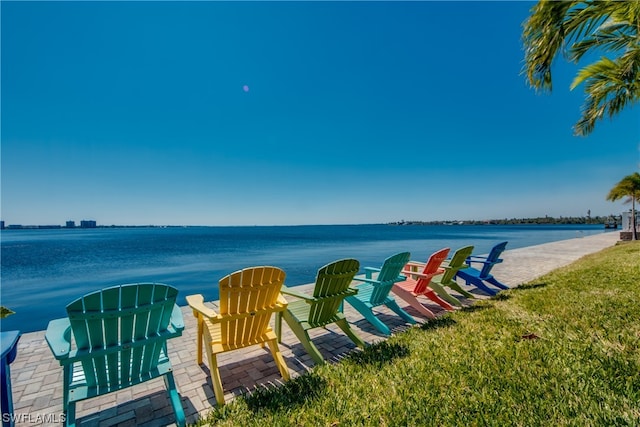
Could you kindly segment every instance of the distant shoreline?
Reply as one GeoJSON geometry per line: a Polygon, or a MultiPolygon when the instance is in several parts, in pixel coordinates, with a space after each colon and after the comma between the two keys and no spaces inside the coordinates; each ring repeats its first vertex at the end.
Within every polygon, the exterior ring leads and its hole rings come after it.
{"type": "Polygon", "coordinates": [[[411,221],[402,220],[395,222],[372,224],[315,224],[293,225],[155,225],[151,224],[143,225],[101,225],[95,224],[91,226],[37,225],[30,225],[12,224],[0,227],[2,231],[10,230],[73,229],[85,230],[89,229],[132,228],[187,228],[210,227],[278,227],[319,226],[325,225],[332,226],[382,225],[397,226],[412,226],[445,225],[449,226],[456,225],[602,225],[614,223],[618,226],[621,222],[621,218],[611,216],[607,217],[595,216],[597,217],[561,217],[557,218],[551,217],[522,218],[479,220],[445,220],[429,221],[409,220],[411,221]]]}

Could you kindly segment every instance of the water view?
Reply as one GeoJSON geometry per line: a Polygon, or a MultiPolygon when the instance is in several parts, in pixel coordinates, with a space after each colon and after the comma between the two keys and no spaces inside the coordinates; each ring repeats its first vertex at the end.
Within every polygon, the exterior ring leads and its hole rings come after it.
{"type": "Polygon", "coordinates": [[[273,265],[286,270],[288,287],[313,282],[318,267],[337,259],[351,257],[358,259],[362,266],[379,266],[386,257],[401,251],[410,251],[414,260],[426,260],[431,253],[443,247],[456,248],[470,244],[475,245],[475,253],[486,253],[496,242],[508,240],[507,250],[604,232],[602,225],[514,225],[458,226],[333,225],[329,226],[116,228],[37,230],[4,230],[1,234],[2,304],[17,312],[2,321],[2,330],[19,329],[25,332],[45,329],[50,319],[66,316],[65,306],[74,299],[99,288],[125,283],[144,282],[158,282],[170,284],[180,289],[179,304],[184,305],[186,294],[202,293],[208,301],[217,299],[217,281],[225,275],[242,268],[258,265],[273,265]]]}

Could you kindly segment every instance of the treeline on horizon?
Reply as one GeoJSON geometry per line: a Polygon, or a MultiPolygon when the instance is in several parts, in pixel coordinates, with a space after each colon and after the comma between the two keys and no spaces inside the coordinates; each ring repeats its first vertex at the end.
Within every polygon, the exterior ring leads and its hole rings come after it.
{"type": "MultiPolygon", "coordinates": [[[[578,217],[562,217],[557,218],[548,216],[531,218],[522,218],[479,220],[435,220],[437,221],[402,220],[385,224],[387,225],[503,225],[526,224],[576,224],[580,225],[589,224],[604,224],[620,226],[622,222],[622,216],[608,215],[610,216],[578,217]]],[[[145,225],[103,225],[97,224],[90,227],[70,227],[59,225],[25,225],[13,224],[8,226],[2,225],[1,230],[50,229],[75,228],[75,229],[100,228],[175,228],[198,227],[209,227],[207,226],[179,225],[155,225],[151,224],[145,225]]]]}
{"type": "Polygon", "coordinates": [[[589,217],[585,216],[579,217],[562,217],[557,218],[548,216],[545,217],[500,219],[480,220],[463,220],[423,221],[407,221],[403,220],[391,223],[393,225],[504,225],[527,224],[577,224],[581,225],[588,224],[600,224],[613,223],[619,225],[621,224],[621,216],[599,216],[589,217]]]}

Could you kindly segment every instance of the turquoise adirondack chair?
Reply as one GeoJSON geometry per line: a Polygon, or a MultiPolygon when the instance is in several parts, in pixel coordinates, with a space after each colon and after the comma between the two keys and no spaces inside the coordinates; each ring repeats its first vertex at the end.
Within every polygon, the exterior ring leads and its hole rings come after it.
{"type": "Polygon", "coordinates": [[[365,276],[359,275],[354,278],[354,282],[362,282],[355,285],[358,290],[358,294],[346,297],[345,301],[351,305],[367,319],[377,330],[386,335],[392,334],[389,327],[376,317],[373,312],[373,308],[384,305],[400,316],[406,321],[412,324],[416,323],[415,319],[400,307],[397,303],[389,294],[394,283],[406,279],[399,274],[410,259],[410,252],[403,252],[394,255],[386,259],[381,268],[377,268],[365,267],[365,276]],[[374,277],[376,272],[379,273],[374,277]]]}
{"type": "Polygon", "coordinates": [[[185,417],[167,353],[167,340],[181,335],[184,328],[182,314],[176,303],[177,289],[168,285],[153,283],[144,283],[115,286],[90,293],[70,303],[67,307],[68,317],[49,322],[45,337],[53,354],[63,367],[63,408],[68,426],[75,426],[76,402],[123,389],[159,377],[163,377],[175,415],[177,425],[185,426],[185,417]],[[72,338],[76,347],[72,350],[72,338]]]}
{"type": "Polygon", "coordinates": [[[282,324],[283,318],[301,342],[303,346],[318,365],[324,363],[324,359],[319,351],[310,338],[308,331],[334,323],[341,328],[356,345],[362,348],[366,346],[365,342],[354,332],[340,309],[345,298],[357,294],[358,290],[348,287],[359,270],[359,261],[352,259],[342,259],[323,266],[318,271],[312,296],[284,287],[280,290],[283,294],[300,298],[300,300],[289,302],[287,310],[276,313],[276,332],[279,342],[281,342],[282,324]]]}
{"type": "Polygon", "coordinates": [[[454,290],[468,298],[475,298],[474,295],[463,289],[455,280],[456,276],[461,269],[467,268],[465,261],[471,254],[473,250],[474,246],[467,246],[458,249],[454,254],[450,260],[444,262],[441,266],[444,270],[444,273],[433,277],[429,285],[429,287],[435,291],[437,295],[447,302],[458,307],[462,307],[463,305],[458,298],[454,297],[445,290],[445,286],[454,290]]]}
{"type": "Polygon", "coordinates": [[[480,289],[490,295],[497,295],[498,291],[487,286],[484,282],[487,282],[503,290],[511,289],[497,280],[490,273],[494,265],[503,261],[499,257],[505,249],[508,242],[504,241],[494,246],[486,257],[480,256],[472,256],[467,257],[466,262],[469,267],[457,272],[457,276],[466,282],[467,285],[472,285],[480,289]],[[471,266],[472,263],[479,263],[483,264],[482,268],[479,270],[471,266]]]}

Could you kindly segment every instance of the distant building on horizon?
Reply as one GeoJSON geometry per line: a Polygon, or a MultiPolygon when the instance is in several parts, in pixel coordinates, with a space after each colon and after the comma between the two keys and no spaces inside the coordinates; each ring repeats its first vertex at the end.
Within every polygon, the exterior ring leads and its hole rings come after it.
{"type": "Polygon", "coordinates": [[[81,228],[96,228],[97,226],[96,221],[92,220],[81,220],[80,225],[81,228]]]}
{"type": "Polygon", "coordinates": [[[75,222],[76,221],[68,220],[70,221],[66,221],[66,227],[69,228],[74,228],[76,227],[75,222]]]}
{"type": "Polygon", "coordinates": [[[0,221],[0,229],[3,230],[5,229],[5,223],[4,221],[0,221]]]}

